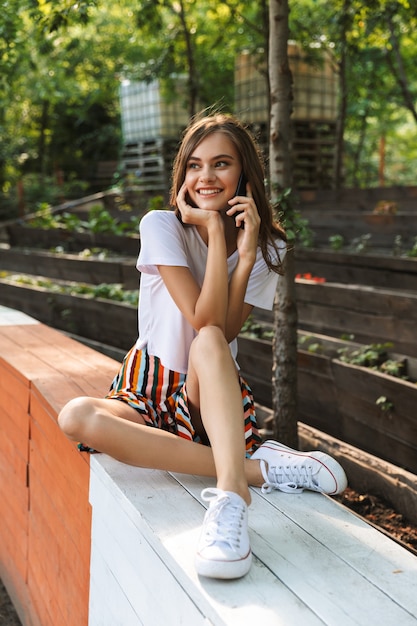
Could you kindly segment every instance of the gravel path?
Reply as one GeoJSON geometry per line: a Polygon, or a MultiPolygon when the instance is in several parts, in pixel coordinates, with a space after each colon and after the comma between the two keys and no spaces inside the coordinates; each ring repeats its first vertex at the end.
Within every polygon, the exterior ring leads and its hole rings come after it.
{"type": "Polygon", "coordinates": [[[7,592],[2,582],[0,580],[0,626],[22,626],[20,621],[7,593],[7,592]]]}

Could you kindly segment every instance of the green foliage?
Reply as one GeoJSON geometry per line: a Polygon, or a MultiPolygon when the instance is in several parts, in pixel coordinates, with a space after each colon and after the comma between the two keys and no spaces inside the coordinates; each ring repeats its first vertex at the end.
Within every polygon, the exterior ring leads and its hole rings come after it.
{"type": "Polygon", "coordinates": [[[394,410],[394,406],[392,402],[385,396],[382,396],[378,397],[375,403],[384,413],[389,413],[393,411],[394,410]]]}
{"type": "Polygon", "coordinates": [[[292,197],[292,189],[288,188],[279,193],[275,199],[274,197],[273,203],[276,208],[280,222],[285,229],[289,245],[294,245],[297,243],[306,248],[312,248],[314,241],[314,235],[312,230],[310,229],[308,219],[302,217],[301,213],[294,208],[292,197]]]}
{"type": "Polygon", "coordinates": [[[1,277],[11,283],[23,285],[27,285],[41,288],[53,293],[67,294],[77,296],[86,296],[92,298],[98,298],[125,303],[135,307],[137,306],[138,298],[138,290],[126,290],[119,284],[110,284],[104,283],[97,285],[91,285],[83,283],[73,282],[59,282],[49,279],[44,279],[32,277],[28,275],[10,274],[6,272],[2,272],[1,277]]]}
{"type": "Polygon", "coordinates": [[[410,257],[414,258],[417,257],[417,236],[415,237],[414,238],[414,243],[411,249],[406,252],[407,256],[410,257]]]}
{"type": "Polygon", "coordinates": [[[161,210],[165,208],[167,208],[163,196],[159,195],[151,198],[148,203],[148,209],[149,211],[156,210],[161,210]]]}
{"type": "Polygon", "coordinates": [[[78,215],[67,212],[59,213],[54,211],[50,205],[44,204],[33,218],[26,222],[27,226],[35,228],[40,228],[45,230],[59,228],[67,230],[71,232],[83,232],[98,233],[118,235],[136,235],[138,232],[140,216],[132,216],[129,221],[120,221],[112,216],[108,210],[104,209],[102,205],[98,204],[91,207],[86,220],[82,220],[78,215]]]}
{"type": "Polygon", "coordinates": [[[329,243],[331,248],[335,251],[337,251],[343,248],[344,244],[344,240],[343,236],[339,234],[336,234],[329,237],[329,243]]]}
{"type": "Polygon", "coordinates": [[[243,325],[241,330],[241,334],[249,337],[267,340],[272,338],[274,333],[270,326],[260,323],[254,319],[253,315],[249,315],[249,316],[243,325]]]}
{"type": "Polygon", "coordinates": [[[363,234],[356,238],[351,241],[350,246],[351,251],[361,254],[365,253],[369,250],[370,242],[372,235],[368,233],[367,234],[363,234]]]}
{"type": "MultiPolygon", "coordinates": [[[[162,0],[136,3],[126,0],[115,3],[107,0],[53,1],[10,0],[3,4],[0,16],[0,195],[1,209],[17,204],[16,183],[28,174],[38,176],[45,193],[42,199],[37,193],[34,202],[55,203],[54,177],[57,170],[64,171],[64,181],[74,181],[73,192],[83,193],[82,183],[77,190],[75,181],[91,180],[99,160],[119,160],[121,140],[118,88],[122,79],[143,80],[159,79],[165,99],[181,98],[186,109],[190,106],[190,89],[195,94],[197,109],[215,104],[226,110],[234,110],[234,63],[237,54],[244,48],[252,53],[268,48],[267,2],[230,0],[226,2],[185,0],[181,2],[162,0]],[[186,89],[179,97],[173,88],[178,76],[186,76],[186,89]]],[[[343,0],[300,0],[290,6],[290,36],[301,44],[311,63],[317,67],[320,63],[318,52],[327,51],[336,70],[340,68],[342,50],[347,49],[347,108],[344,169],[346,186],[373,186],[379,183],[380,141],[383,136],[385,143],[385,185],[414,184],[417,155],[417,125],[413,110],[417,97],[417,74],[415,60],[417,53],[417,12],[414,4],[406,0],[350,0],[347,12],[343,0]]],[[[295,213],[288,218],[289,237],[309,247],[312,241],[306,223],[295,213]]]]}
{"type": "Polygon", "coordinates": [[[406,365],[404,361],[397,361],[389,357],[388,350],[394,347],[392,343],[387,342],[368,345],[353,349],[349,348],[341,348],[338,350],[339,358],[341,361],[362,367],[373,369],[394,377],[406,379],[405,371],[406,365]]]}
{"type": "Polygon", "coordinates": [[[316,337],[308,335],[303,335],[298,335],[298,347],[308,351],[309,353],[316,354],[323,352],[323,344],[319,341],[317,341],[316,337]]]}

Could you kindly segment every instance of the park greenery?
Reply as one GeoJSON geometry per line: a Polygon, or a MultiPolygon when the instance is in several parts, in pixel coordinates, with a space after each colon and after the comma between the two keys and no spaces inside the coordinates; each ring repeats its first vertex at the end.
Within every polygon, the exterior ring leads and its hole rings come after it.
{"type": "MultiPolygon", "coordinates": [[[[215,104],[233,112],[235,59],[242,49],[265,58],[268,47],[268,1],[164,0],[121,0],[115,3],[104,0],[64,0],[58,3],[46,0],[10,0],[1,3],[0,24],[0,213],[14,212],[22,187],[27,201],[56,203],[60,197],[84,195],[99,161],[118,160],[122,144],[118,90],[123,79],[147,81],[157,78],[162,81],[166,98],[182,97],[189,114],[195,113],[198,108],[215,104]],[[175,76],[187,77],[187,90],[181,97],[175,94],[175,76]]],[[[417,50],[417,5],[407,0],[299,0],[290,4],[290,38],[298,42],[314,65],[320,63],[320,51],[329,50],[339,79],[338,150],[339,162],[335,172],[335,186],[362,186],[415,184],[414,174],[417,157],[417,72],[415,61],[417,50]]]]}

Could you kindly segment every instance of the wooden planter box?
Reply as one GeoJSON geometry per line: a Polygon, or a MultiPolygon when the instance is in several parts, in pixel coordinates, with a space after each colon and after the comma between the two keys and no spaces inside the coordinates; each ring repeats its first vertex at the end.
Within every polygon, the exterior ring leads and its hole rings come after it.
{"type": "MultiPolygon", "coordinates": [[[[298,394],[299,420],[350,444],[417,474],[417,384],[389,376],[366,368],[344,363],[335,357],[336,344],[332,345],[329,355],[312,353],[298,349],[298,394]],[[392,410],[384,411],[375,401],[384,395],[393,406],[392,410]]],[[[238,360],[244,376],[252,387],[256,400],[261,404],[271,407],[272,342],[240,336],[238,360]]],[[[417,370],[417,360],[409,359],[410,370],[414,375],[417,370]]]]}
{"type": "Polygon", "coordinates": [[[133,345],[137,338],[137,308],[125,303],[117,302],[80,295],[72,295],[56,293],[39,287],[9,284],[0,279],[0,301],[2,305],[19,310],[52,327],[105,344],[127,350],[133,345]]]}
{"type": "Polygon", "coordinates": [[[128,237],[101,233],[82,233],[70,232],[64,229],[47,229],[31,228],[23,225],[15,224],[7,226],[7,230],[10,246],[50,249],[61,245],[67,251],[80,251],[86,248],[96,247],[111,250],[127,256],[137,256],[139,251],[139,235],[133,235],[128,237]]]}
{"type": "Polygon", "coordinates": [[[329,282],[333,282],[368,285],[391,289],[417,291],[417,258],[396,257],[387,255],[365,254],[359,254],[340,251],[313,249],[297,248],[295,256],[296,262],[296,272],[301,274],[310,273],[314,276],[324,277],[329,282]]]}
{"type": "MultiPolygon", "coordinates": [[[[367,286],[336,283],[317,283],[299,278],[296,288],[299,328],[313,332],[340,338],[347,335],[353,335],[356,342],[364,344],[393,342],[393,351],[417,358],[417,292],[404,292],[367,286]]],[[[272,325],[273,314],[257,308],[254,312],[254,317],[272,325]]]]}
{"type": "Polygon", "coordinates": [[[309,225],[315,236],[315,246],[328,246],[328,237],[337,234],[342,235],[349,244],[353,239],[366,234],[371,234],[370,247],[377,249],[393,250],[396,236],[401,235],[404,244],[409,246],[413,244],[413,239],[417,234],[416,227],[417,205],[417,187],[408,187],[377,188],[363,189],[319,190],[307,190],[299,192],[300,214],[309,221],[309,225]],[[392,202],[396,203],[398,210],[396,214],[375,214],[375,209],[379,202],[392,202]]]}
{"type": "Polygon", "coordinates": [[[342,236],[350,243],[354,239],[368,234],[372,235],[369,244],[370,248],[394,250],[396,236],[401,236],[403,243],[411,247],[415,236],[416,211],[403,211],[393,215],[382,215],[371,213],[361,213],[350,210],[344,211],[337,210],[302,210],[302,217],[307,219],[309,227],[314,234],[314,246],[329,246],[329,237],[337,234],[342,236]]]}
{"type": "Polygon", "coordinates": [[[125,289],[134,289],[139,287],[139,274],[135,267],[136,257],[125,258],[109,258],[102,260],[91,258],[81,258],[75,255],[51,253],[42,250],[26,249],[0,249],[0,270],[6,270],[14,272],[46,277],[53,279],[82,282],[90,284],[111,283],[121,283],[125,289]]]}

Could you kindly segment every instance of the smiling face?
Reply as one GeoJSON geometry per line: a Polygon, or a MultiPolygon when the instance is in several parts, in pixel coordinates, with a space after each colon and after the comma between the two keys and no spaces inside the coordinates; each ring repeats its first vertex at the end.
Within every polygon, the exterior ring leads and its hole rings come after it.
{"type": "Polygon", "coordinates": [[[185,182],[191,203],[202,209],[219,211],[228,207],[227,202],[235,196],[236,189],[242,166],[236,148],[223,132],[213,132],[205,138],[195,147],[186,164],[185,182]]]}

